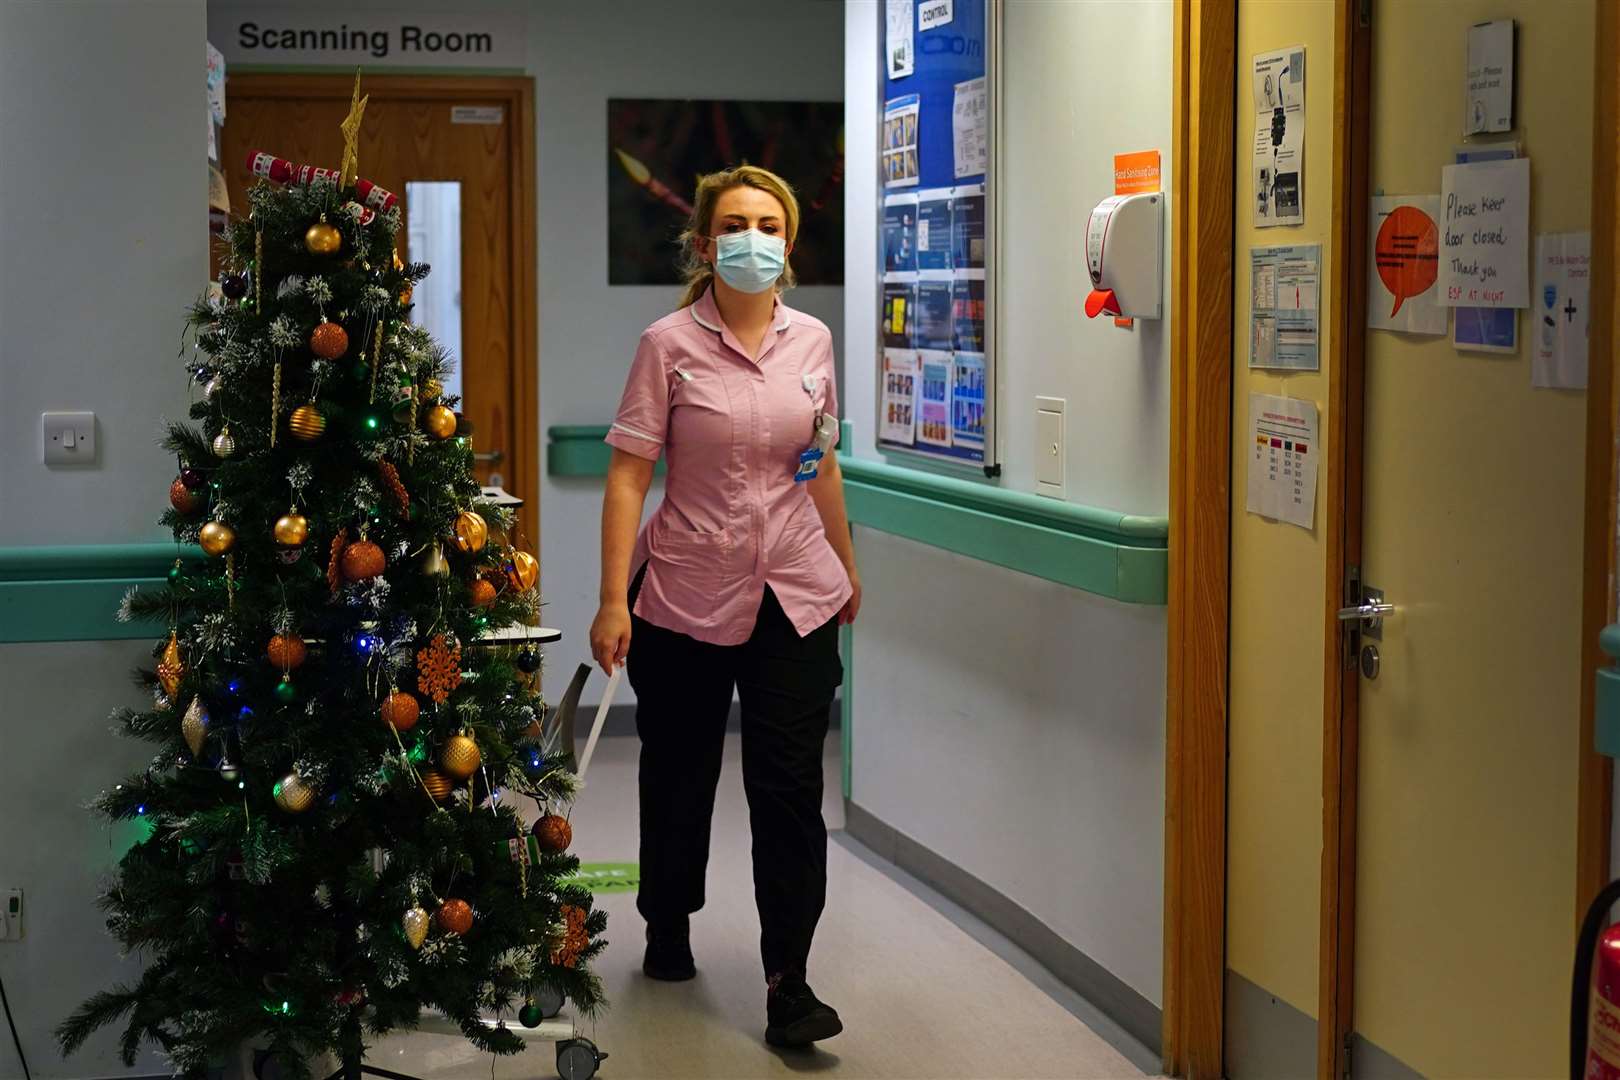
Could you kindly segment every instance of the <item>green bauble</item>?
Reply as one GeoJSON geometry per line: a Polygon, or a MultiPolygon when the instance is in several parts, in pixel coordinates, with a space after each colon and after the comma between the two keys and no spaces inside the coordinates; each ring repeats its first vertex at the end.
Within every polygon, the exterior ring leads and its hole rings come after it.
{"type": "Polygon", "coordinates": [[[519,1010],[518,1017],[521,1024],[528,1028],[537,1028],[545,1018],[543,1011],[540,1006],[530,1001],[519,1010]]]}
{"type": "Polygon", "coordinates": [[[184,576],[184,570],[182,564],[177,561],[168,571],[168,581],[176,583],[180,582],[184,576]]]}
{"type": "Polygon", "coordinates": [[[290,679],[284,676],[277,685],[274,692],[277,700],[283,704],[292,704],[297,700],[298,694],[297,689],[290,679]]]}

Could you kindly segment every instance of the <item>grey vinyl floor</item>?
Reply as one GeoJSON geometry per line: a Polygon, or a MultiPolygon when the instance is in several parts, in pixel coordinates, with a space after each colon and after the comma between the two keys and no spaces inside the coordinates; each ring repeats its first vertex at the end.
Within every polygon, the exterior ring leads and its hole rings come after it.
{"type": "MultiPolygon", "coordinates": [[[[765,989],[757,953],[759,926],[752,895],[748,828],[737,736],[731,735],[717,804],[706,908],[693,918],[693,944],[700,975],[688,983],[660,984],[640,975],[643,927],[630,893],[604,894],[598,901],[610,914],[609,947],[598,962],[612,1005],[585,1033],[610,1055],[599,1075],[605,1080],[732,1080],[803,1075],[868,1080],[1108,1080],[1146,1075],[1019,971],[876,867],[839,843],[829,844],[829,895],[811,963],[811,985],[844,1017],[846,1032],[811,1052],[777,1053],[763,1043],[765,989]]],[[[636,767],[639,743],[633,738],[604,738],[572,816],[575,852],[586,862],[635,862],[637,855],[636,767]]],[[[525,1054],[493,1061],[456,1037],[420,1032],[391,1038],[371,1049],[370,1063],[432,1080],[554,1077],[552,1046],[535,1042],[525,1054]]],[[[831,830],[842,826],[836,738],[828,742],[826,816],[831,830]]]]}

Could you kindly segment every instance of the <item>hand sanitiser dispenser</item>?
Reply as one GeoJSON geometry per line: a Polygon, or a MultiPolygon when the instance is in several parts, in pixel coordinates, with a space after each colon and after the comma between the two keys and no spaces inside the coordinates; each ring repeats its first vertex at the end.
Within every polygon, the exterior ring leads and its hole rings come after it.
{"type": "Polygon", "coordinates": [[[1086,257],[1093,288],[1085,303],[1086,316],[1094,318],[1102,314],[1128,318],[1157,318],[1161,317],[1162,203],[1162,192],[1131,195],[1116,195],[1104,200],[1091,213],[1086,232],[1086,257]]]}

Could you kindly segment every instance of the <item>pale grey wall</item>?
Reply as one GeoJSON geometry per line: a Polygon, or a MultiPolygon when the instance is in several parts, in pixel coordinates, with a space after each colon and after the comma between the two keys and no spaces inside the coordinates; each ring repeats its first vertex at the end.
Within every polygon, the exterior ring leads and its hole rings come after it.
{"type": "Polygon", "coordinates": [[[177,362],[183,308],[201,292],[207,274],[203,0],[157,0],[137,5],[106,0],[6,0],[0,7],[0,287],[0,490],[11,511],[0,516],[0,545],[88,543],[165,538],[156,522],[174,466],[154,443],[161,416],[182,417],[187,403],[184,372],[177,362]],[[40,412],[83,409],[98,413],[99,467],[49,470],[41,463],[40,412]]]}
{"type": "MultiPolygon", "coordinates": [[[[854,634],[853,801],[1014,900],[1150,1001],[1161,1002],[1166,625],[1164,609],[1123,604],[859,527],[856,546],[867,597],[854,634]]],[[[1003,487],[1034,490],[1033,399],[1037,393],[1068,398],[1068,499],[1141,515],[1166,513],[1168,441],[1166,324],[1125,331],[1084,320],[1083,227],[1091,205],[1112,193],[1113,154],[1158,147],[1170,169],[1171,12],[1169,3],[1108,0],[1072,4],[1020,2],[1006,4],[1005,197],[1002,421],[1006,428],[1003,487]]],[[[858,455],[875,454],[876,109],[880,11],[874,0],[854,0],[846,6],[846,125],[850,150],[846,284],[847,387],[858,455]]]]}
{"type": "MultiPolygon", "coordinates": [[[[166,538],[157,521],[175,465],[155,444],[160,418],[182,416],[187,402],[185,376],[176,358],[183,309],[201,290],[207,274],[203,0],[77,0],[73,3],[8,0],[0,4],[0,363],[0,495],[11,510],[0,518],[0,545],[97,543],[166,538]],[[46,409],[86,409],[98,412],[101,464],[91,470],[47,470],[40,462],[39,412],[46,409]]],[[[122,1075],[114,1034],[102,1034],[67,1063],[58,1058],[50,1031],[81,999],[113,979],[139,974],[139,964],[122,961],[95,905],[100,880],[129,841],[128,829],[112,829],[83,809],[85,801],[148,759],[148,748],[112,737],[106,719],[113,706],[136,698],[127,677],[147,642],[0,647],[0,700],[7,704],[0,770],[0,886],[25,889],[25,938],[0,947],[0,965],[25,1051],[36,1079],[122,1075]]],[[[8,1032],[0,1031],[0,1078],[22,1076],[8,1032]]],[[[136,1071],[158,1073],[163,1063],[148,1053],[136,1071]]]]}

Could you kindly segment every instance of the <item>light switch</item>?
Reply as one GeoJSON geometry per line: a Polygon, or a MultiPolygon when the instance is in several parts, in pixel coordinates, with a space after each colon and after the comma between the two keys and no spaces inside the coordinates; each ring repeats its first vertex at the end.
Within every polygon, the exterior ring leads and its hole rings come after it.
{"type": "Polygon", "coordinates": [[[94,412],[46,412],[41,414],[42,448],[43,462],[48,465],[88,465],[96,462],[96,418],[94,412]]]}
{"type": "Polygon", "coordinates": [[[1064,421],[1065,399],[1037,396],[1036,401],[1036,494],[1060,499],[1065,497],[1065,458],[1064,421]]]}

